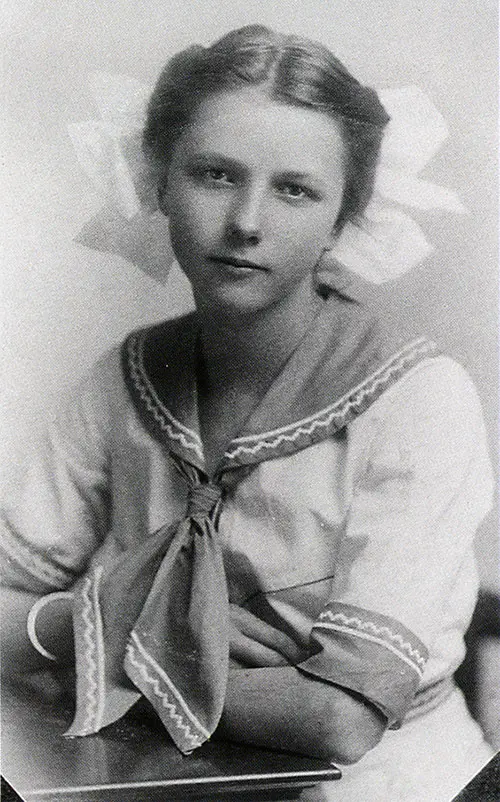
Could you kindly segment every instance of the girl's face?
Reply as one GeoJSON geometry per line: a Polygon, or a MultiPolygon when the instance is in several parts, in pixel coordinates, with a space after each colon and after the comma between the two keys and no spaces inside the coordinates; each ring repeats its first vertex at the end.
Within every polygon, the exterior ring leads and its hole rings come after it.
{"type": "Polygon", "coordinates": [[[300,295],[304,287],[310,288],[315,268],[324,249],[332,245],[334,225],[341,205],[344,180],[344,148],[339,125],[327,115],[306,108],[289,106],[270,99],[256,88],[245,88],[237,91],[220,93],[204,100],[175,145],[162,195],[162,209],[168,215],[173,248],[181,267],[191,282],[196,302],[238,313],[262,310],[300,295]]]}

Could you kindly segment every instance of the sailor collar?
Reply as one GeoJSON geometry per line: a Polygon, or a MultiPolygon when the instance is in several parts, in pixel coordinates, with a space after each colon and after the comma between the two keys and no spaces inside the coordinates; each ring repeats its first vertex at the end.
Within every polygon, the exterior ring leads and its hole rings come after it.
{"type": "MultiPolygon", "coordinates": [[[[245,423],[240,433],[229,444],[217,473],[238,467],[286,456],[332,436],[365,411],[384,392],[420,361],[437,354],[437,346],[424,336],[409,340],[387,326],[364,306],[335,294],[327,300],[318,316],[245,423]]],[[[157,325],[137,330],[128,336],[122,346],[122,365],[124,377],[134,405],[148,431],[174,454],[203,471],[205,467],[197,404],[196,360],[198,329],[196,312],[157,325]]]]}

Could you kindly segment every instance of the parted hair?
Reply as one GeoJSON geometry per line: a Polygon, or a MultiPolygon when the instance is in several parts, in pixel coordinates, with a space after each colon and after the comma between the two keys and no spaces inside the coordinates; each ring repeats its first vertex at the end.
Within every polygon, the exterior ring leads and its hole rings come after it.
{"type": "Polygon", "coordinates": [[[271,99],[290,105],[310,108],[328,115],[340,123],[346,152],[346,176],[341,206],[335,227],[338,233],[348,220],[355,223],[367,205],[373,192],[376,167],[384,129],[390,119],[375,91],[359,83],[336,57],[322,44],[302,37],[281,34],[260,25],[251,25],[232,31],[208,47],[192,46],[174,56],[162,70],[149,102],[143,138],[143,149],[159,179],[165,174],[175,143],[199,105],[211,94],[251,85],[261,87],[271,99]]]}

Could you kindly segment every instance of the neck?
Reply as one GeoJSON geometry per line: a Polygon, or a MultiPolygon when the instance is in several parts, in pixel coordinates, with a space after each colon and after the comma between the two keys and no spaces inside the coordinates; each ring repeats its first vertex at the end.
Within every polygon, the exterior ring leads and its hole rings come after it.
{"type": "Polygon", "coordinates": [[[260,385],[268,383],[279,371],[301,340],[322,306],[323,302],[312,286],[308,286],[298,295],[272,307],[256,312],[242,313],[205,307],[203,303],[197,303],[197,311],[200,324],[204,364],[208,382],[212,387],[229,385],[258,389],[260,385]]]}

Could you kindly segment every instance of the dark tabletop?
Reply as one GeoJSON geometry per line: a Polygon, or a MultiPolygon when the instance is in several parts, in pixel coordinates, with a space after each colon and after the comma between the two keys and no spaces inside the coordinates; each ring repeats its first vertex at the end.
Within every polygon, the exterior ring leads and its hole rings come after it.
{"type": "Polygon", "coordinates": [[[27,802],[146,802],[195,799],[212,800],[281,800],[297,798],[301,790],[320,781],[338,779],[340,774],[337,768],[321,761],[298,756],[215,741],[206,744],[187,758],[178,751],[163,728],[138,708],[119,722],[92,736],[68,739],[61,736],[71,722],[72,708],[68,698],[46,687],[36,689],[32,685],[4,684],[2,692],[2,775],[27,802]]]}

